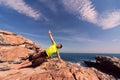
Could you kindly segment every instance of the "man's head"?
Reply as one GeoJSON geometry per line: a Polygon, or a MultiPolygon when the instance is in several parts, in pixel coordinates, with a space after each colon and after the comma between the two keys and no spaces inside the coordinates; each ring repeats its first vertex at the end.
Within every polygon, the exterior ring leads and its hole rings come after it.
{"type": "Polygon", "coordinates": [[[62,48],[62,44],[57,44],[57,48],[59,49],[62,48]]]}

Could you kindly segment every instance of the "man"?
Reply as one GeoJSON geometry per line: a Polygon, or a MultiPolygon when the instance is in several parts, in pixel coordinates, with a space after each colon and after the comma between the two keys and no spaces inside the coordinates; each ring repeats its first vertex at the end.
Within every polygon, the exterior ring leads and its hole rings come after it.
{"type": "Polygon", "coordinates": [[[52,33],[49,29],[48,34],[49,32],[50,39],[52,43],[52,45],[45,50],[44,50],[39,53],[34,54],[30,56],[29,57],[29,58],[20,64],[14,67],[14,69],[18,69],[30,66],[36,67],[37,66],[44,62],[45,60],[49,58],[53,55],[56,54],[60,62],[62,62],[61,58],[59,54],[59,50],[58,49],[62,48],[62,44],[57,44],[57,46],[52,35],[52,33]]]}

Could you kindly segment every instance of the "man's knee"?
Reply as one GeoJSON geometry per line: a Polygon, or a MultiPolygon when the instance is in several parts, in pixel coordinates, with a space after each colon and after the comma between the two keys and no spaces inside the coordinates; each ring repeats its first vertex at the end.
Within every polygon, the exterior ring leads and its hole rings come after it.
{"type": "Polygon", "coordinates": [[[32,67],[34,67],[38,66],[44,62],[45,60],[45,58],[39,58],[32,61],[32,67]]]}
{"type": "Polygon", "coordinates": [[[29,55],[28,60],[29,58],[29,62],[30,61],[34,60],[32,59],[33,55],[29,55]]]}

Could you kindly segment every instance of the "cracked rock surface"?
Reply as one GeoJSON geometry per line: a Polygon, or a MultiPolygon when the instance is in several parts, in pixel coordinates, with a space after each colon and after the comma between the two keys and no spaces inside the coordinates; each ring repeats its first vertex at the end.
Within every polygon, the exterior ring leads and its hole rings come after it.
{"type": "MultiPolygon", "coordinates": [[[[4,71],[0,71],[0,80],[116,80],[112,77],[108,76],[105,74],[93,68],[86,68],[81,66],[75,65],[69,63],[64,61],[65,62],[60,63],[57,58],[56,58],[49,60],[45,62],[39,66],[35,68],[30,68],[32,67],[25,68],[18,70],[12,70],[4,71]]],[[[1,66],[0,67],[6,66],[9,67],[14,65],[18,65],[16,64],[12,64],[5,62],[6,63],[1,63],[1,66]]]]}
{"type": "Polygon", "coordinates": [[[15,59],[24,57],[31,53],[35,52],[37,49],[42,50],[43,48],[35,43],[35,42],[32,41],[19,35],[15,34],[14,33],[1,30],[0,31],[0,61],[10,61],[15,60],[15,59]]]}
{"type": "Polygon", "coordinates": [[[120,79],[120,58],[119,58],[112,56],[96,56],[95,60],[96,58],[96,61],[95,62],[87,61],[85,62],[88,66],[93,67],[95,67],[97,69],[101,70],[101,71],[106,73],[112,75],[117,78],[120,79]]]}
{"type": "Polygon", "coordinates": [[[30,67],[21,69],[20,70],[16,70],[8,69],[11,67],[17,65],[17,64],[22,62],[22,59],[24,62],[24,60],[29,54],[34,52],[38,49],[39,50],[43,50],[43,48],[34,42],[19,35],[15,34],[14,33],[0,30],[0,80],[115,80],[115,78],[114,77],[101,72],[98,70],[94,68],[88,68],[72,64],[64,61],[61,63],[59,62],[57,58],[52,59],[48,59],[47,61],[43,63],[39,66],[35,68],[30,67]]]}

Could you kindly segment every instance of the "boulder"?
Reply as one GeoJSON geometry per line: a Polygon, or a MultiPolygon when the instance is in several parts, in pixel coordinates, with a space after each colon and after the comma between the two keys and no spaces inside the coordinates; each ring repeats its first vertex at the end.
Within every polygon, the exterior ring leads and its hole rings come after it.
{"type": "Polygon", "coordinates": [[[95,60],[96,58],[96,62],[85,61],[85,62],[88,66],[97,68],[98,70],[102,70],[101,71],[111,75],[113,75],[118,78],[120,78],[120,59],[116,57],[104,56],[96,56],[95,60]]]}
{"type": "Polygon", "coordinates": [[[49,59],[45,62],[38,66],[34,68],[33,67],[23,68],[19,70],[17,70],[9,69],[13,66],[19,65],[17,64],[20,63],[25,60],[27,56],[31,53],[33,54],[44,49],[36,43],[32,41],[17,34],[14,34],[14,33],[1,30],[0,31],[0,80],[114,80],[116,79],[112,76],[106,75],[108,74],[103,73],[98,70],[94,68],[88,68],[72,64],[64,61],[61,63],[59,62],[57,58],[49,59]]]}
{"type": "Polygon", "coordinates": [[[36,52],[36,50],[43,50],[43,48],[34,42],[19,35],[11,32],[0,30],[0,62],[5,61],[10,61],[14,60],[18,58],[23,58],[27,56],[28,56],[28,54],[36,52]]]}
{"type": "MultiPolygon", "coordinates": [[[[0,80],[115,80],[114,78],[107,75],[93,68],[87,68],[80,66],[69,63],[64,61],[61,64],[57,58],[53,58],[53,59],[47,61],[41,64],[40,66],[33,68],[32,67],[24,68],[17,70],[11,70],[13,69],[5,71],[0,71],[0,80]]],[[[1,63],[1,68],[6,66],[9,67],[16,65],[18,64],[13,64],[5,62],[6,63],[1,63]]]]}

